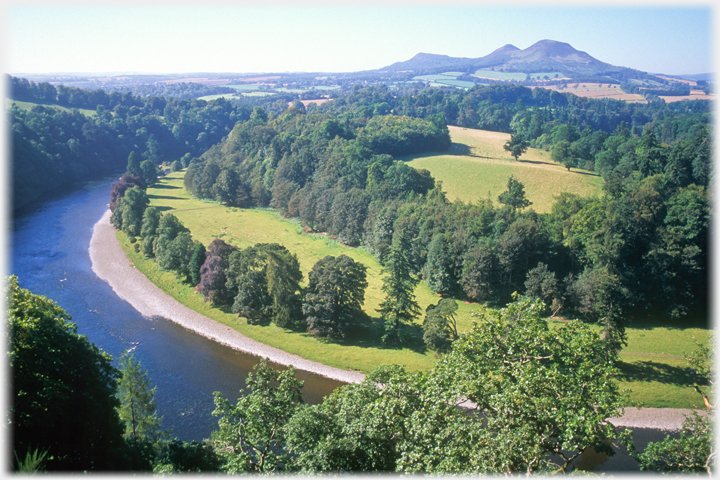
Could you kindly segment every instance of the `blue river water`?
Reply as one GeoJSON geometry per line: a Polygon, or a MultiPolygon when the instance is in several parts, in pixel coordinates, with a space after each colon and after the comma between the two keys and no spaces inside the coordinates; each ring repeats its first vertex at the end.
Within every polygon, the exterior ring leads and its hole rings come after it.
{"type": "MultiPolygon", "coordinates": [[[[116,359],[125,351],[132,351],[148,373],[152,384],[157,387],[155,397],[159,414],[163,419],[163,427],[171,430],[172,435],[185,441],[206,439],[217,426],[217,421],[211,414],[214,408],[213,392],[218,391],[234,402],[245,385],[245,378],[259,359],[209,340],[166,319],[158,317],[148,318],[141,315],[127,302],[118,297],[108,285],[92,272],[88,249],[94,225],[106,211],[110,195],[111,181],[94,183],[43,202],[13,219],[10,235],[9,273],[17,276],[21,287],[52,299],[70,314],[80,333],[116,359]]],[[[587,454],[578,462],[583,468],[597,472],[624,471],[637,471],[637,465],[625,452],[610,458],[587,454]]],[[[317,403],[343,383],[307,372],[298,371],[297,376],[306,383],[303,392],[305,403],[317,403]]],[[[647,442],[663,439],[665,432],[648,429],[635,429],[635,442],[641,451],[647,442]]]]}
{"type": "MultiPolygon", "coordinates": [[[[146,318],[139,314],[130,304],[116,296],[108,284],[92,272],[88,249],[94,225],[106,211],[110,195],[110,182],[99,182],[44,202],[29,211],[22,212],[13,220],[9,237],[10,243],[9,273],[16,275],[21,287],[52,299],[70,314],[80,333],[116,359],[125,351],[132,351],[149,375],[152,384],[157,387],[155,398],[164,428],[171,428],[174,436],[186,441],[207,439],[217,426],[217,419],[211,415],[214,408],[213,392],[218,391],[234,402],[245,385],[245,378],[260,359],[208,340],[163,318],[146,318]]],[[[305,381],[304,400],[309,403],[316,403],[343,383],[300,370],[296,376],[305,381]]]]}

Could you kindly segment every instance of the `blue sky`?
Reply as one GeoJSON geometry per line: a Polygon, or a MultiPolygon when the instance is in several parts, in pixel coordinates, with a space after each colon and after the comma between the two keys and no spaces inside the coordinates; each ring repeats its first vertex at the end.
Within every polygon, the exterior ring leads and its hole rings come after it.
{"type": "Polygon", "coordinates": [[[343,6],[327,3],[251,3],[160,3],[144,6],[134,3],[55,3],[11,3],[4,5],[4,71],[11,73],[90,72],[138,72],[171,73],[210,72],[337,72],[373,69],[408,59],[420,52],[479,58],[508,43],[523,49],[544,38],[568,43],[602,61],[654,73],[683,74],[714,72],[714,27],[716,11],[708,4],[640,3],[628,8],[616,5],[584,7],[554,4],[537,7],[510,2],[507,8],[492,7],[484,3],[368,3],[343,6]]]}

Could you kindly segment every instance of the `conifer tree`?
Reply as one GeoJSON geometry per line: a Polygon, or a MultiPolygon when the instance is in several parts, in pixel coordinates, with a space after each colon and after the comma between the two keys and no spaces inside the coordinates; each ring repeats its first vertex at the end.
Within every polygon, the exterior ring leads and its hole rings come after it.
{"type": "Polygon", "coordinates": [[[117,409],[120,419],[125,423],[125,437],[133,441],[156,440],[160,434],[160,420],[157,416],[156,407],[154,400],[155,388],[150,388],[150,383],[146,372],[142,368],[140,362],[131,354],[126,353],[120,359],[121,377],[118,382],[117,396],[120,401],[120,405],[117,409]]]}
{"type": "Polygon", "coordinates": [[[419,280],[411,275],[410,242],[402,231],[395,238],[387,262],[387,266],[384,270],[387,275],[384,279],[382,289],[385,294],[385,301],[380,304],[380,311],[385,327],[385,332],[382,338],[383,343],[402,343],[403,339],[400,327],[405,323],[410,323],[420,314],[420,308],[415,299],[414,291],[419,280]]]}

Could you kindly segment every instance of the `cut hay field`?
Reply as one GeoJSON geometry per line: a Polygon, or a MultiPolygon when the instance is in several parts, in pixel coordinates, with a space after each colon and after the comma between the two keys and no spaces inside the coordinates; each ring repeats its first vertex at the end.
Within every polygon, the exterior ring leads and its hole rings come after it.
{"type": "Polygon", "coordinates": [[[464,202],[475,202],[488,197],[497,205],[497,198],[506,188],[508,178],[512,175],[525,185],[526,196],[532,203],[531,208],[540,213],[550,212],[555,197],[562,192],[569,192],[584,196],[600,195],[603,181],[597,174],[573,168],[569,171],[563,166],[552,161],[549,152],[537,149],[530,149],[516,161],[502,147],[510,138],[510,134],[448,126],[453,144],[447,153],[408,157],[404,158],[411,167],[427,169],[440,182],[449,200],[460,200],[464,202]]]}
{"type": "Polygon", "coordinates": [[[666,102],[673,102],[685,100],[716,100],[717,96],[714,94],[707,94],[702,90],[691,90],[690,95],[684,96],[659,96],[666,102]]]}
{"type": "Polygon", "coordinates": [[[569,82],[566,86],[553,85],[533,88],[543,88],[557,91],[563,93],[571,93],[577,96],[593,98],[609,98],[619,100],[623,100],[632,103],[648,103],[646,99],[641,95],[637,94],[627,93],[622,90],[619,85],[611,84],[589,83],[573,83],[569,82]]]}

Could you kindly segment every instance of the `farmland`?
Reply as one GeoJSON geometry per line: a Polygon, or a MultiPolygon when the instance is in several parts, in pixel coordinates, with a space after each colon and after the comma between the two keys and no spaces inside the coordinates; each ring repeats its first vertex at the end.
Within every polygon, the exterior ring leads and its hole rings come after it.
{"type": "Polygon", "coordinates": [[[542,87],[550,90],[554,90],[563,93],[571,93],[580,97],[597,98],[610,98],[618,100],[622,100],[633,103],[648,103],[646,99],[640,94],[633,94],[624,92],[619,85],[613,84],[587,83],[575,83],[577,84],[558,85],[546,86],[542,87]]]}
{"type": "Polygon", "coordinates": [[[527,197],[533,203],[531,208],[540,213],[549,213],[555,197],[564,191],[584,196],[596,195],[600,193],[603,181],[600,177],[592,173],[573,168],[569,171],[564,167],[552,161],[549,152],[531,148],[516,162],[502,146],[511,138],[509,134],[461,128],[449,126],[453,143],[449,152],[435,155],[427,155],[405,158],[412,167],[428,169],[434,177],[443,184],[443,189],[447,194],[448,199],[469,202],[489,198],[497,203],[497,196],[505,190],[508,177],[512,175],[524,184],[527,197]]]}

